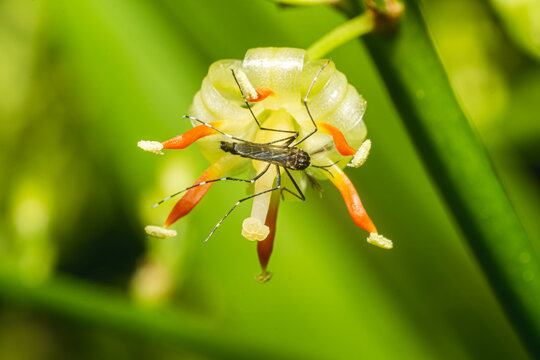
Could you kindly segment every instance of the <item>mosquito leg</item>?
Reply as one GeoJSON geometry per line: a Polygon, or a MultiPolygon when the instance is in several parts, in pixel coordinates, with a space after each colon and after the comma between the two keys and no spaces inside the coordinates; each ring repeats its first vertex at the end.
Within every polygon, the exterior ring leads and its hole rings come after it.
{"type": "Polygon", "coordinates": [[[338,162],[339,164],[339,160],[337,161],[332,163],[328,165],[323,165],[319,166],[317,165],[311,164],[312,167],[318,168],[327,172],[333,177],[334,176],[327,168],[337,164],[338,162]]]}
{"type": "MultiPolygon", "coordinates": [[[[237,201],[234,205],[222,218],[215,226],[211,232],[205,240],[206,243],[208,240],[214,233],[221,224],[238,205],[243,202],[250,199],[263,194],[277,190],[281,188],[281,182],[280,167],[276,165],[277,173],[277,183],[276,187],[266,190],[260,192],[241,199],[237,201]]],[[[266,171],[268,168],[267,166],[266,171]]]]}
{"type": "Polygon", "coordinates": [[[319,70],[316,75],[312,81],[304,99],[303,102],[309,117],[311,121],[314,126],[314,130],[292,145],[293,147],[298,145],[299,144],[304,141],[318,131],[318,128],[312,116],[308,106],[308,98],[311,91],[317,79],[326,66],[331,62],[330,58],[319,70]]]}
{"type": "Polygon", "coordinates": [[[295,135],[284,138],[266,143],[263,144],[265,145],[269,145],[281,142],[283,141],[284,142],[283,146],[288,146],[298,137],[295,135]]]}
{"type": "Polygon", "coordinates": [[[265,128],[261,126],[250,105],[244,93],[236,75],[233,69],[231,69],[232,74],[234,79],[237,84],[240,91],[243,99],[247,107],[256,123],[260,130],[273,131],[277,132],[290,133],[295,134],[297,138],[299,134],[297,131],[291,130],[283,130],[277,129],[265,128]]]}
{"type": "Polygon", "coordinates": [[[333,178],[335,176],[327,169],[325,168],[332,166],[336,164],[337,162],[326,166],[317,166],[312,164],[311,166],[317,168],[318,168],[329,173],[333,178]]]}
{"type": "Polygon", "coordinates": [[[154,208],[158,206],[172,198],[190,189],[210,183],[229,180],[249,183],[253,184],[254,182],[267,172],[271,164],[268,164],[262,172],[258,174],[252,179],[242,179],[230,177],[225,177],[217,179],[205,181],[198,183],[186,188],[179,191],[163,199],[151,207],[154,208]]]}
{"type": "Polygon", "coordinates": [[[300,199],[300,200],[305,201],[306,199],[303,193],[302,192],[294,179],[287,168],[284,168],[285,171],[295,187],[298,193],[295,193],[290,190],[287,188],[286,187],[282,188],[282,192],[285,191],[286,191],[300,199]]]}
{"type": "Polygon", "coordinates": [[[183,118],[187,118],[198,122],[228,137],[228,138],[247,143],[253,144],[253,142],[248,141],[244,139],[238,138],[231,135],[222,131],[215,127],[210,124],[203,121],[194,117],[186,115],[184,115],[183,118]]]}

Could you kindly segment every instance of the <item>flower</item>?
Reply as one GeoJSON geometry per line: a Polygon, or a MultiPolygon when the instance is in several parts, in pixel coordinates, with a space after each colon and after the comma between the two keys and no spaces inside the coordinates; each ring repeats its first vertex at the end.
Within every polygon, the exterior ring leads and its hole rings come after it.
{"type": "MultiPolygon", "coordinates": [[[[251,215],[242,224],[242,234],[247,240],[256,241],[262,272],[255,278],[261,282],[267,281],[271,276],[267,269],[276,231],[277,213],[281,197],[286,199],[303,198],[302,192],[313,179],[329,178],[343,196],[348,210],[354,222],[369,233],[368,242],[386,249],[392,248],[392,242],[380,235],[365,210],[354,186],[341,168],[349,162],[349,166],[358,167],[365,163],[372,142],[366,139],[366,128],[363,120],[366,104],[364,99],[330,61],[308,61],[305,50],[289,48],[256,48],[248,51],[243,60],[222,60],[212,64],[199,92],[195,96],[189,112],[194,128],[165,142],[140,141],[138,145],[145,151],[162,154],[162,150],[183,149],[195,143],[212,164],[176,203],[163,225],[165,229],[190,212],[217,181],[236,180],[254,184],[253,195],[240,199],[210,233],[209,238],[229,213],[244,200],[253,198],[251,215]],[[303,171],[293,171],[280,167],[280,173],[267,162],[245,158],[231,152],[232,144],[247,141],[259,144],[284,145],[284,139],[299,132],[299,137],[289,141],[291,147],[299,147],[309,155],[309,166],[303,171]],[[232,178],[248,168],[258,175],[251,179],[232,178]],[[277,179],[281,179],[281,191],[275,191],[277,179]],[[314,131],[314,121],[318,130],[303,140],[305,136],[314,131]]],[[[171,234],[151,226],[151,235],[171,234]]]]}

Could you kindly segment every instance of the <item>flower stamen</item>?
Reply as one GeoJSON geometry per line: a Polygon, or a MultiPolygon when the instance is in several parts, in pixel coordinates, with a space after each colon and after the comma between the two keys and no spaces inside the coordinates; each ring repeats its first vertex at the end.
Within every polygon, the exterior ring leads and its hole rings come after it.
{"type": "MultiPolygon", "coordinates": [[[[270,203],[272,193],[266,193],[254,198],[252,208],[251,217],[244,220],[242,227],[242,236],[251,241],[262,241],[266,239],[270,231],[268,226],[265,225],[270,203]]],[[[255,182],[254,193],[259,193],[271,189],[274,185],[274,181],[277,175],[276,170],[272,166],[264,175],[255,182]]],[[[260,173],[263,163],[254,165],[258,172],[260,173]]]]}
{"type": "Polygon", "coordinates": [[[269,96],[273,96],[276,94],[271,89],[264,87],[259,87],[254,90],[257,92],[258,97],[255,99],[248,100],[251,102],[259,102],[265,99],[269,96]]]}
{"type": "Polygon", "coordinates": [[[273,250],[274,241],[276,233],[276,226],[278,209],[281,196],[279,192],[275,190],[272,194],[269,208],[265,223],[265,225],[269,228],[270,232],[264,241],[259,241],[257,244],[257,251],[259,260],[262,270],[262,272],[255,276],[255,279],[262,284],[268,281],[272,277],[272,273],[267,270],[268,263],[273,250]]]}
{"type": "Polygon", "coordinates": [[[330,168],[331,175],[328,173],[328,177],[339,190],[345,202],[350,215],[353,220],[357,225],[370,233],[378,233],[376,228],[363,206],[359,196],[354,186],[348,177],[347,177],[342,169],[335,165],[330,168]]]}
{"type": "Polygon", "coordinates": [[[247,76],[242,70],[238,70],[235,74],[239,86],[246,100],[250,102],[259,102],[265,99],[269,96],[272,96],[276,94],[270,89],[265,87],[254,88],[247,76]]]}
{"type": "Polygon", "coordinates": [[[145,232],[149,235],[157,238],[161,238],[161,239],[173,237],[177,235],[177,232],[174,230],[159,226],[151,225],[149,225],[145,227],[145,232]]]}
{"type": "Polygon", "coordinates": [[[153,153],[157,155],[164,155],[164,154],[161,150],[163,149],[163,145],[159,142],[155,141],[150,141],[142,140],[138,142],[137,146],[143,150],[147,152],[149,152],[153,153]]]}
{"type": "Polygon", "coordinates": [[[316,123],[318,127],[320,132],[328,134],[332,136],[334,144],[339,153],[344,156],[356,155],[356,150],[349,145],[348,144],[342,132],[334,126],[330,124],[325,122],[317,121],[316,123]]]}
{"type": "MultiPolygon", "coordinates": [[[[186,215],[199,203],[211,187],[216,182],[209,182],[202,185],[189,189],[181,199],[176,203],[166,220],[164,226],[167,227],[186,215]]],[[[225,156],[213,164],[199,177],[195,183],[196,184],[221,177],[226,172],[237,163],[236,159],[233,161],[230,156],[225,156]]]]}
{"type": "MultiPolygon", "coordinates": [[[[197,140],[206,136],[218,134],[218,132],[210,127],[205,125],[199,125],[184,133],[177,136],[171,139],[165,141],[161,143],[164,149],[183,149],[187,147],[197,140]]],[[[208,124],[218,129],[223,123],[223,121],[216,121],[208,123],[208,124]]]]}
{"type": "Polygon", "coordinates": [[[347,166],[357,168],[363,165],[366,161],[370,152],[371,146],[371,140],[367,139],[361,144],[361,145],[357,151],[353,158],[347,166]]]}
{"type": "Polygon", "coordinates": [[[242,226],[242,236],[251,241],[261,241],[265,240],[270,232],[269,227],[265,225],[258,219],[253,217],[249,217],[244,220],[242,226]]]}
{"type": "Polygon", "coordinates": [[[392,249],[393,247],[393,242],[389,239],[377,233],[370,233],[369,237],[367,238],[367,242],[371,244],[379,247],[385,249],[392,249]]]}
{"type": "Polygon", "coordinates": [[[242,91],[242,92],[246,98],[246,100],[250,101],[257,100],[259,96],[256,90],[251,83],[247,77],[247,76],[242,70],[238,70],[236,73],[236,77],[239,85],[242,91]]]}

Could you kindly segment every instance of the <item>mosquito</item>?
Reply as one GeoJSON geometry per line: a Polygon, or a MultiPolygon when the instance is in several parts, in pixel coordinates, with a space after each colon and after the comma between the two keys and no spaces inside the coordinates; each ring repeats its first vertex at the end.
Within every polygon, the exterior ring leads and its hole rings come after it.
{"type": "Polygon", "coordinates": [[[290,170],[306,171],[309,166],[329,171],[325,168],[335,164],[320,166],[311,163],[310,153],[297,146],[317,132],[318,128],[308,107],[308,98],[315,83],[321,73],[332,60],[328,60],[318,71],[313,79],[303,100],[307,113],[315,129],[299,139],[299,131],[267,128],[262,126],[253,111],[251,106],[233,69],[231,69],[232,75],[240,91],[246,106],[260,130],[270,131],[291,134],[285,138],[265,143],[258,143],[235,137],[199,119],[187,115],[183,117],[200,123],[220,133],[230,139],[230,141],[220,141],[220,150],[230,154],[267,163],[266,167],[252,179],[245,179],[226,177],[201,182],[181,190],[165,198],[153,206],[153,209],[166,201],[190,189],[209,183],[223,181],[238,181],[252,184],[260,178],[269,170],[271,166],[275,166],[277,174],[277,182],[275,187],[262,191],[238,200],[234,205],[219,221],[205,240],[206,243],[221,224],[240,203],[255,197],[278,190],[289,193],[305,202],[305,196],[291,174],[290,170]],[[282,180],[281,169],[283,169],[294,186],[296,193],[286,187],[282,187],[282,180]]]}

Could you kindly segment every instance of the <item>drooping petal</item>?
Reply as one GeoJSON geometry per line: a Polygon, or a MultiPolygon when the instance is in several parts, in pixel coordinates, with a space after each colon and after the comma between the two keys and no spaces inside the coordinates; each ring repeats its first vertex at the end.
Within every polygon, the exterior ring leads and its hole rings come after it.
{"type": "MultiPolygon", "coordinates": [[[[200,186],[195,187],[187,191],[183,197],[177,202],[167,218],[164,225],[166,227],[170,226],[179,219],[186,215],[199,203],[210,188],[215,183],[211,182],[200,186]]],[[[226,155],[209,167],[197,180],[194,184],[198,184],[206,181],[220,178],[238,162],[237,159],[231,160],[231,156],[226,155]]]]}
{"type": "Polygon", "coordinates": [[[265,225],[269,228],[270,232],[264,241],[259,241],[257,244],[257,251],[262,272],[254,278],[261,283],[268,281],[271,278],[272,274],[267,271],[267,266],[273,250],[274,241],[276,230],[277,215],[280,201],[280,195],[279,191],[274,191],[271,198],[269,210],[266,218],[265,225]]]}
{"type": "MultiPolygon", "coordinates": [[[[186,132],[171,139],[165,141],[161,143],[163,145],[163,149],[183,149],[187,147],[197,140],[204,137],[211,135],[218,134],[218,132],[211,128],[205,125],[201,124],[191,129],[186,132]]],[[[214,127],[218,128],[224,123],[221,121],[215,121],[208,124],[214,127]]]]}
{"type": "Polygon", "coordinates": [[[358,226],[371,233],[378,233],[376,228],[363,206],[359,196],[353,184],[343,171],[342,169],[335,165],[333,165],[330,169],[332,176],[328,174],[328,177],[339,190],[344,200],[350,215],[353,220],[358,226]]]}
{"type": "Polygon", "coordinates": [[[356,150],[350,146],[348,144],[344,136],[340,130],[334,126],[325,122],[317,121],[316,123],[318,127],[320,132],[328,134],[332,136],[334,144],[337,149],[341,155],[346,156],[354,155],[356,152],[356,150]]]}

